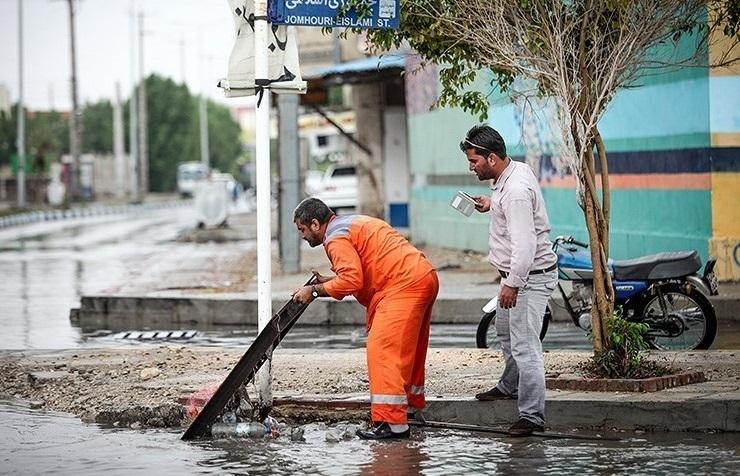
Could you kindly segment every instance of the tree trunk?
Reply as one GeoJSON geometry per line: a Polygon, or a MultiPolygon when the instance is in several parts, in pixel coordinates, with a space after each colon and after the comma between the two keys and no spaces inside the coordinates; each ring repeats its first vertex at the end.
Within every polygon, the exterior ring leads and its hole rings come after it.
{"type": "MultiPolygon", "coordinates": [[[[584,195],[583,199],[585,220],[588,232],[593,270],[593,281],[592,330],[594,351],[599,352],[609,347],[609,337],[605,331],[605,321],[612,316],[614,308],[614,297],[611,278],[608,268],[608,254],[609,232],[608,219],[605,214],[596,192],[595,173],[593,147],[595,142],[599,142],[598,147],[602,171],[606,160],[605,150],[597,129],[595,134],[598,139],[587,137],[582,143],[577,135],[577,130],[574,126],[572,130],[577,152],[583,151],[582,177],[577,178],[583,181],[584,195]]],[[[602,193],[606,195],[605,204],[609,203],[609,192],[608,183],[602,180],[602,193]]]]}

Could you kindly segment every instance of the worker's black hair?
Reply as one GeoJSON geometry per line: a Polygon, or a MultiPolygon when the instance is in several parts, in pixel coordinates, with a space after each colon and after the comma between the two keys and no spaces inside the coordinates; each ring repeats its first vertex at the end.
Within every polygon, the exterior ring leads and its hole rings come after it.
{"type": "Polygon", "coordinates": [[[310,197],[303,200],[296,208],[294,212],[294,222],[298,222],[304,225],[309,225],[313,219],[317,219],[321,225],[329,221],[334,214],[330,208],[321,200],[313,197],[310,197]]]}

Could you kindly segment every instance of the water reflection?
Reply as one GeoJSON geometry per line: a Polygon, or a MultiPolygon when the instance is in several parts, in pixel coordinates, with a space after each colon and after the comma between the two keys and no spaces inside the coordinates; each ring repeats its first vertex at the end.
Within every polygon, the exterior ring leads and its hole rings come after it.
{"type": "Polygon", "coordinates": [[[740,434],[699,434],[683,433],[642,435],[637,439],[628,432],[622,441],[549,440],[532,438],[516,439],[448,430],[416,430],[409,440],[386,442],[363,441],[355,438],[338,442],[327,442],[321,425],[307,425],[304,442],[294,442],[285,437],[277,439],[205,440],[188,443],[180,441],[180,430],[138,430],[116,429],[84,424],[74,417],[56,413],[30,410],[17,402],[0,402],[0,472],[15,474],[103,474],[109,475],[194,474],[239,474],[262,475],[313,474],[338,475],[405,475],[490,474],[513,475],[539,473],[553,475],[649,474],[660,475],[691,474],[737,474],[740,469],[740,434]]]}
{"type": "Polygon", "coordinates": [[[413,441],[396,441],[392,442],[369,442],[368,444],[371,448],[372,459],[369,463],[360,466],[360,474],[363,475],[418,475],[423,474],[423,470],[425,463],[429,460],[429,456],[422,451],[420,443],[413,441]]]}

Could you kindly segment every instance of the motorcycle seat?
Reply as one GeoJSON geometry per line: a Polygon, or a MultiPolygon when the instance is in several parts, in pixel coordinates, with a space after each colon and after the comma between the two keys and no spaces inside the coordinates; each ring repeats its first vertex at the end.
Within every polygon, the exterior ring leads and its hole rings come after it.
{"type": "Polygon", "coordinates": [[[698,252],[694,250],[691,251],[665,252],[627,260],[617,260],[613,262],[614,278],[621,281],[636,280],[655,280],[681,277],[696,273],[701,267],[701,261],[698,252]]]}

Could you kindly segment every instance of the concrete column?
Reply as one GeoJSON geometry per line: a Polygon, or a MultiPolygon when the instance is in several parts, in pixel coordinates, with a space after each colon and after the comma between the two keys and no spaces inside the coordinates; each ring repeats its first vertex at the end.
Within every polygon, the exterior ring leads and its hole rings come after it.
{"type": "Polygon", "coordinates": [[[366,145],[371,151],[370,156],[355,146],[352,150],[356,161],[358,177],[359,213],[384,219],[385,201],[383,195],[383,112],[385,100],[381,83],[355,84],[352,91],[352,101],[356,114],[356,136],[359,142],[366,145]]]}
{"type": "Polygon", "coordinates": [[[281,268],[284,273],[297,273],[300,269],[300,248],[301,240],[293,222],[293,211],[302,198],[298,128],[298,112],[299,96],[292,94],[280,94],[278,98],[279,122],[279,169],[280,185],[279,208],[279,247],[281,268]]]}

